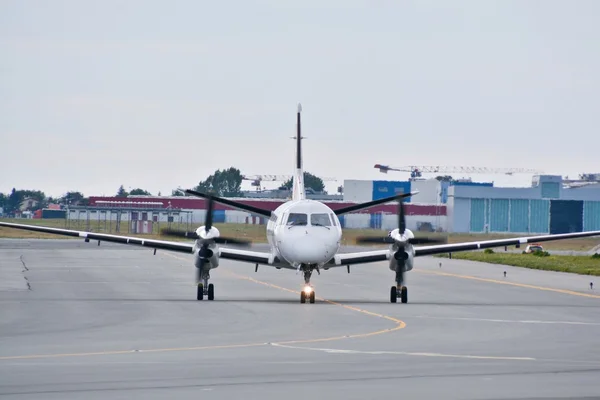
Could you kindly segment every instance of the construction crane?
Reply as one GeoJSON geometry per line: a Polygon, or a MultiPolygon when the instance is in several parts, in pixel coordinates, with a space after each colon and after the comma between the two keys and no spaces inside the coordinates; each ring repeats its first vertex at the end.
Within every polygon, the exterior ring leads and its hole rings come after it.
{"type": "Polygon", "coordinates": [[[374,168],[378,169],[383,173],[390,171],[410,172],[411,176],[411,179],[421,178],[423,173],[435,173],[439,174],[452,173],[482,173],[487,174],[502,173],[507,175],[511,175],[519,173],[537,174],[543,173],[540,171],[522,168],[490,168],[482,167],[460,166],[414,166],[392,167],[380,164],[375,164],[374,168]]]}
{"type": "MultiPolygon", "coordinates": [[[[254,186],[258,188],[261,188],[262,181],[272,181],[276,182],[279,181],[284,182],[292,179],[292,175],[243,175],[242,178],[244,180],[248,180],[252,181],[251,186],[254,186]]],[[[320,177],[321,180],[326,181],[338,181],[334,178],[327,178],[320,177]]]]}
{"type": "Polygon", "coordinates": [[[574,188],[591,185],[600,184],[600,173],[584,173],[579,175],[579,179],[569,179],[568,175],[562,181],[564,187],[574,188]]]}

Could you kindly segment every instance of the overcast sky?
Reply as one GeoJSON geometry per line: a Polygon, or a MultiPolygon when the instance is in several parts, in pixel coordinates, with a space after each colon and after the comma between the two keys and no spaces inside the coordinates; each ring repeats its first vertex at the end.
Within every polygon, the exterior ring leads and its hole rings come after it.
{"type": "MultiPolygon", "coordinates": [[[[304,166],[310,173],[340,179],[407,179],[407,173],[380,174],[372,165],[448,165],[538,169],[547,173],[568,175],[600,170],[600,1],[456,1],[346,0],[132,1],[50,1],[0,0],[0,147],[2,151],[0,190],[39,189],[56,196],[70,190],[83,191],[85,195],[113,195],[121,184],[166,194],[177,187],[192,187],[216,170],[235,166],[245,174],[289,174],[293,171],[296,103],[303,104],[304,166]]],[[[473,180],[494,180],[500,185],[525,186],[531,181],[531,175],[508,177],[477,175],[473,180]]]]}

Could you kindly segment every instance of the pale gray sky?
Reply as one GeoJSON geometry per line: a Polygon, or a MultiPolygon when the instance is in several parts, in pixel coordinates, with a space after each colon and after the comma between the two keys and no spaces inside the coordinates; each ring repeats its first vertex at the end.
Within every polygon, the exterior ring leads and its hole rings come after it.
{"type": "MultiPolygon", "coordinates": [[[[346,179],[407,179],[407,173],[380,174],[372,165],[472,165],[490,167],[534,168],[563,175],[600,171],[600,1],[451,1],[351,0],[127,1],[50,1],[0,0],[0,141],[3,162],[0,171],[0,191],[7,192],[13,187],[44,190],[49,195],[59,195],[68,190],[81,190],[87,195],[114,194],[120,184],[165,193],[178,186],[192,187],[215,170],[235,166],[247,174],[291,174],[293,166],[296,103],[303,103],[304,163],[306,170],[318,175],[346,179]]],[[[507,177],[474,175],[475,180],[495,180],[500,184],[528,185],[531,176],[507,177]]]]}

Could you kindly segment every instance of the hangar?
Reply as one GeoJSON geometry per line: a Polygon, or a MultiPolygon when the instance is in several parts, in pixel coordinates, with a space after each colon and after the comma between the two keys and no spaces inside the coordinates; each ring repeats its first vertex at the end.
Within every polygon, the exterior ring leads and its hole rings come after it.
{"type": "Polygon", "coordinates": [[[566,187],[563,183],[562,177],[557,175],[534,175],[531,188],[483,187],[451,186],[448,191],[448,230],[454,232],[494,232],[548,234],[576,232],[600,229],[600,188],[592,186],[576,187],[566,187]]]}
{"type": "Polygon", "coordinates": [[[599,185],[572,186],[568,185],[571,181],[564,180],[560,175],[534,175],[531,187],[494,187],[493,182],[450,181],[446,182],[435,179],[400,181],[385,181],[351,180],[344,181],[344,200],[356,202],[367,201],[384,197],[397,193],[403,193],[418,190],[419,194],[410,199],[411,204],[420,204],[445,205],[443,222],[438,221],[438,230],[463,233],[507,233],[530,234],[565,233],[592,230],[600,230],[600,189],[599,185]]]}

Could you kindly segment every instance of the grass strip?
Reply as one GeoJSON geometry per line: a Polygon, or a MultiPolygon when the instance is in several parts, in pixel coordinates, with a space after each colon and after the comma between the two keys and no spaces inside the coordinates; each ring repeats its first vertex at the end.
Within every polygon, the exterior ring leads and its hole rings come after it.
{"type": "MultiPolygon", "coordinates": [[[[600,254],[584,256],[550,255],[546,252],[540,252],[528,254],[503,253],[477,252],[459,252],[457,253],[452,253],[452,258],[496,264],[500,264],[533,269],[564,272],[588,275],[600,276],[600,254]]],[[[447,254],[438,255],[437,257],[448,258],[447,254]]]]}

